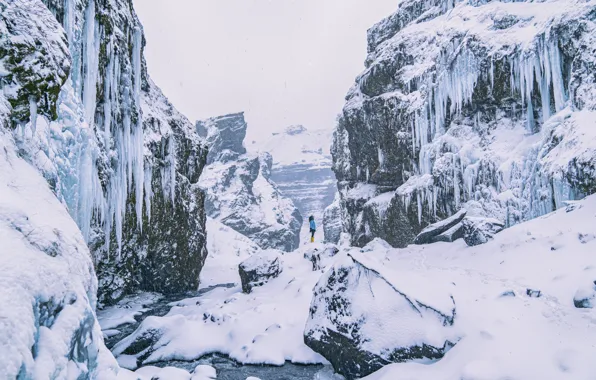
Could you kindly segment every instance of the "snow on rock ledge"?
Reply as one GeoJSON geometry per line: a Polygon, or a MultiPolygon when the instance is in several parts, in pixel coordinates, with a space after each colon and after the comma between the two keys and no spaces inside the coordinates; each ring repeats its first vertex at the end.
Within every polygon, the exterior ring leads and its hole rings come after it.
{"type": "Polygon", "coordinates": [[[454,323],[456,311],[454,299],[447,291],[450,287],[438,283],[434,280],[386,270],[383,264],[374,260],[374,253],[363,254],[353,251],[329,270],[316,284],[304,335],[305,343],[332,363],[336,371],[350,379],[363,377],[392,362],[402,362],[420,359],[439,359],[456,341],[451,327],[454,323]]]}

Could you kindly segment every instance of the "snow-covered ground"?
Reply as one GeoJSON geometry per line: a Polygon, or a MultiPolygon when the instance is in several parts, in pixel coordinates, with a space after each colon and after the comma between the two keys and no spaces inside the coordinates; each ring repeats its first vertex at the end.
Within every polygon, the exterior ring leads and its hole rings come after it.
{"type": "MultiPolygon", "coordinates": [[[[172,303],[170,312],[165,317],[149,317],[144,321],[136,332],[115,346],[113,351],[118,357],[138,338],[150,330],[159,330],[161,337],[152,346],[153,352],[144,360],[144,364],[173,360],[184,360],[191,361],[211,353],[220,353],[228,355],[233,359],[245,364],[261,364],[282,365],[287,361],[304,364],[325,363],[325,359],[306,346],[302,337],[312,296],[312,289],[321,275],[321,271],[313,272],[311,262],[305,259],[302,249],[285,255],[282,260],[283,270],[279,277],[269,281],[265,286],[254,288],[250,294],[243,294],[237,277],[237,285],[232,288],[217,288],[200,297],[187,299],[172,303]]],[[[217,257],[225,260],[226,256],[217,257]]]]}
{"type": "MultiPolygon", "coordinates": [[[[402,289],[415,286],[414,295],[432,301],[437,283],[448,284],[455,301],[456,313],[453,334],[459,338],[456,345],[440,360],[432,362],[392,364],[366,378],[372,380],[429,379],[437,380],[486,379],[593,379],[596,372],[596,310],[575,308],[574,298],[596,299],[594,284],[596,277],[596,195],[547,215],[503,231],[485,245],[469,247],[462,241],[394,249],[377,240],[362,249],[342,247],[338,255],[323,262],[324,270],[313,272],[311,262],[303,258],[306,250],[323,245],[310,244],[283,256],[283,271],[280,276],[244,295],[239,284],[232,288],[217,288],[202,296],[173,302],[170,312],[165,317],[148,317],[136,332],[115,347],[114,353],[119,356],[135,339],[150,331],[159,331],[159,337],[150,347],[151,352],[144,361],[145,365],[171,360],[193,360],[210,353],[223,353],[242,363],[283,365],[287,360],[297,363],[326,363],[325,359],[305,345],[303,335],[315,284],[334,263],[341,264],[349,254],[367,262],[367,266],[378,270],[393,283],[399,283],[402,289]]],[[[218,246],[222,254],[209,256],[206,268],[220,269],[210,282],[239,282],[237,275],[232,269],[240,259],[236,250],[242,247],[220,226],[217,239],[209,243],[218,246]]]]}

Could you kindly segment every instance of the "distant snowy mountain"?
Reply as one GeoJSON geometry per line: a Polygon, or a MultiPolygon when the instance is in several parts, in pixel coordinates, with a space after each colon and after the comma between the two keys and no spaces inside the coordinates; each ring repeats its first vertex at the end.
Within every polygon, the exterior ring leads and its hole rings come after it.
{"type": "Polygon", "coordinates": [[[208,216],[250,238],[263,249],[275,248],[290,252],[298,247],[300,239],[299,233],[302,223],[302,216],[292,201],[281,193],[275,183],[271,180],[272,164],[271,155],[265,152],[257,154],[247,153],[243,143],[246,133],[247,125],[242,112],[213,118],[197,122],[196,127],[199,134],[205,137],[210,150],[207,159],[208,164],[200,178],[200,185],[206,193],[205,208],[208,216]]]}
{"type": "MultiPolygon", "coordinates": [[[[332,161],[330,151],[332,136],[332,130],[317,130],[311,131],[301,125],[294,125],[286,128],[283,132],[275,133],[263,141],[250,145],[248,149],[257,152],[269,152],[273,158],[273,164],[271,178],[279,187],[282,193],[291,198],[297,206],[307,222],[308,216],[313,215],[319,225],[318,240],[323,240],[323,212],[333,201],[336,190],[335,176],[331,170],[332,161]]],[[[303,241],[309,240],[308,229],[305,223],[301,236],[303,241]]]]}

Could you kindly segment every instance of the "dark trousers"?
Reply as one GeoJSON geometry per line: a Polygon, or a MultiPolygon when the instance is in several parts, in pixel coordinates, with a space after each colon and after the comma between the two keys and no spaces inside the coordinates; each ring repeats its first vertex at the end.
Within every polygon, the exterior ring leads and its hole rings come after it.
{"type": "Polygon", "coordinates": [[[313,239],[316,231],[317,230],[311,229],[310,229],[311,236],[313,239]]]}

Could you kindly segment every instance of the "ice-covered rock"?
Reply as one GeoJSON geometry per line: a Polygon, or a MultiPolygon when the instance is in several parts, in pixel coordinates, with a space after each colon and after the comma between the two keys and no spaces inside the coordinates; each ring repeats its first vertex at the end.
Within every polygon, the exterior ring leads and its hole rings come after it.
{"type": "Polygon", "coordinates": [[[573,301],[576,308],[594,308],[596,305],[596,281],[592,281],[587,283],[578,289],[574,297],[573,301]]]}
{"type": "Polygon", "coordinates": [[[272,156],[266,152],[258,154],[240,154],[242,150],[232,151],[232,145],[238,148],[238,144],[228,145],[221,153],[217,150],[226,145],[218,142],[223,138],[217,137],[222,127],[227,135],[234,132],[244,138],[246,127],[243,114],[237,114],[221,118],[226,122],[212,122],[218,118],[196,124],[208,129],[210,142],[216,141],[215,156],[223,159],[223,161],[215,161],[206,167],[201,177],[200,185],[206,191],[205,208],[209,216],[253,240],[263,249],[280,249],[288,252],[297,248],[300,241],[300,230],[302,226],[302,216],[293,202],[282,194],[275,183],[271,180],[272,164],[272,156]],[[244,127],[232,129],[229,125],[244,125],[244,127]]]}
{"type": "Polygon", "coordinates": [[[462,220],[463,230],[463,238],[468,246],[473,246],[487,243],[490,240],[494,237],[494,235],[504,229],[504,223],[501,222],[495,219],[485,218],[479,218],[469,217],[462,220]]]}
{"type": "Polygon", "coordinates": [[[436,223],[430,225],[423,229],[421,233],[417,235],[416,239],[414,241],[415,244],[428,244],[441,241],[451,242],[463,236],[463,226],[461,222],[468,213],[464,210],[460,210],[452,216],[436,223]]]}
{"type": "Polygon", "coordinates": [[[319,244],[314,247],[307,247],[304,253],[304,258],[308,260],[312,263],[313,271],[322,270],[325,266],[324,261],[335,256],[340,250],[334,245],[330,244],[323,245],[319,244]]]}
{"type": "Polygon", "coordinates": [[[566,200],[576,200],[595,192],[596,144],[595,81],[588,68],[594,65],[594,56],[587,53],[596,43],[592,37],[594,1],[550,0],[539,2],[428,1],[408,0],[400,2],[397,12],[369,29],[366,67],[347,94],[347,100],[335,131],[332,152],[341,200],[343,231],[350,234],[353,244],[363,246],[375,237],[381,237],[396,247],[406,247],[427,226],[452,215],[464,207],[470,215],[495,218],[510,226],[545,214],[564,206],[566,200]]]}
{"type": "MultiPolygon", "coordinates": [[[[80,231],[62,204],[55,197],[44,178],[28,163],[19,156],[10,132],[0,128],[0,289],[0,379],[54,379],[83,378],[112,379],[116,377],[117,364],[104,344],[101,331],[95,315],[97,281],[91,256],[80,231]]],[[[0,91],[0,110],[5,104],[0,91]]],[[[7,4],[0,2],[0,11],[7,4]]]]}
{"type": "Polygon", "coordinates": [[[304,335],[305,343],[332,363],[336,371],[349,379],[361,378],[393,362],[402,362],[420,359],[439,359],[455,342],[451,330],[456,312],[454,300],[445,287],[430,279],[417,278],[405,273],[394,273],[368,255],[353,252],[338,262],[320,279],[315,288],[304,335]]]}
{"type": "Polygon", "coordinates": [[[250,293],[254,287],[262,286],[272,279],[278,277],[283,270],[281,262],[281,252],[276,250],[266,250],[252,256],[241,263],[238,268],[243,290],[246,293],[250,293]]]}

